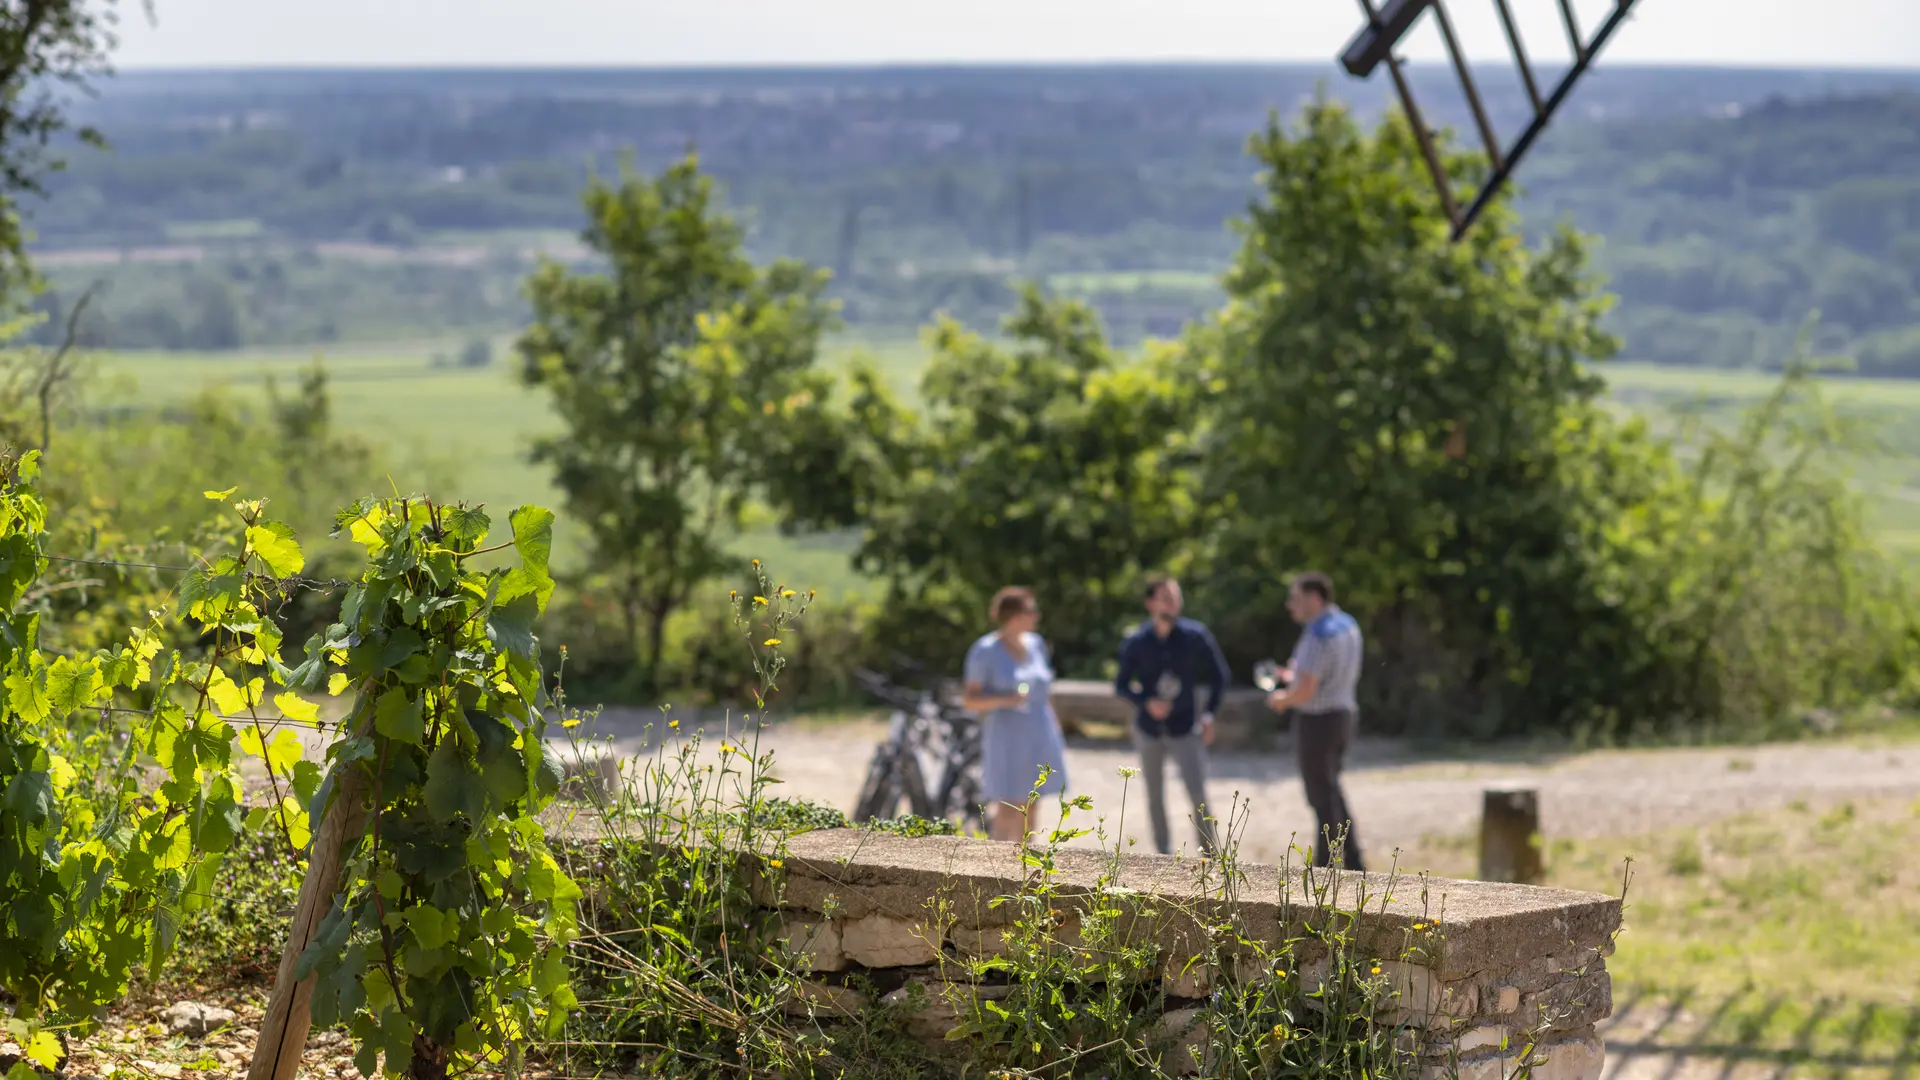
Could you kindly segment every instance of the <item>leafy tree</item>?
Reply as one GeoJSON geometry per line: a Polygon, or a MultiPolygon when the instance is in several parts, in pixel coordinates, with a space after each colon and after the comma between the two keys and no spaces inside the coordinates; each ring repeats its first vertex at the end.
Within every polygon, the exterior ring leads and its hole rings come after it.
{"type": "Polygon", "coordinates": [[[1503,725],[1503,716],[1560,715],[1579,704],[1616,699],[1622,666],[1588,664],[1593,652],[1634,636],[1601,580],[1607,514],[1658,496],[1665,471],[1643,440],[1621,439],[1593,401],[1603,385],[1584,364],[1611,355],[1616,343],[1598,327],[1605,303],[1584,270],[1583,244],[1564,230],[1535,252],[1521,246],[1512,210],[1498,203],[1467,241],[1451,244],[1405,121],[1392,118],[1369,138],[1340,107],[1320,101],[1288,132],[1275,121],[1251,145],[1262,167],[1263,196],[1242,226],[1244,247],[1226,282],[1231,305],[1196,343],[1197,381],[1211,389],[1205,500],[1215,513],[1210,586],[1241,654],[1280,649],[1293,632],[1280,606],[1288,573],[1312,567],[1334,574],[1342,602],[1369,616],[1375,654],[1385,656],[1367,680],[1389,722],[1503,725]]]}
{"type": "MultiPolygon", "coordinates": [[[[921,383],[925,413],[911,413],[887,396],[873,370],[862,372],[845,413],[854,430],[837,462],[794,455],[794,483],[782,488],[799,522],[860,525],[859,566],[888,579],[891,595],[880,636],[929,660],[952,663],[983,624],[993,590],[1012,583],[1035,587],[1046,612],[1045,631],[1063,668],[1092,672],[1113,653],[1124,621],[1137,616],[1143,575],[1178,564],[1197,519],[1191,484],[1191,392],[1176,376],[1171,346],[1131,359],[1106,343],[1093,310],[1082,303],[1049,299],[1029,287],[1005,325],[1009,344],[994,344],[944,319],[927,334],[932,354],[921,383]]],[[[843,446],[825,434],[808,444],[817,448],[843,446]]]]}
{"type": "Polygon", "coordinates": [[[517,343],[524,384],[547,390],[566,431],[536,443],[532,460],[551,467],[572,518],[586,530],[592,566],[619,606],[627,655],[643,655],[649,678],[659,669],[667,620],[703,582],[739,565],[724,545],[738,532],[764,483],[794,417],[825,396],[831,381],[814,367],[821,335],[833,320],[824,274],[787,260],[759,269],[743,253],[741,228],[714,207],[713,186],[690,155],[651,181],[625,172],[617,184],[594,180],[584,198],[590,223],[582,239],[609,264],[605,273],[576,273],[555,262],[545,262],[527,285],[535,319],[517,343]]]}
{"type": "Polygon", "coordinates": [[[1590,366],[1616,349],[1599,324],[1607,302],[1586,271],[1583,242],[1564,230],[1532,250],[1520,243],[1513,211],[1498,203],[1469,240],[1453,245],[1404,120],[1394,116],[1369,136],[1339,107],[1320,102],[1289,132],[1275,123],[1253,141],[1265,192],[1243,225],[1244,249],[1226,281],[1230,305],[1191,342],[1192,380],[1207,392],[1203,505],[1209,508],[1206,593],[1221,611],[1222,642],[1242,660],[1283,649],[1295,631],[1279,607],[1288,573],[1314,566],[1334,574],[1342,602],[1365,620],[1371,639],[1365,706],[1379,727],[1488,734],[1546,727],[1607,732],[1697,730],[1726,724],[1759,731],[1804,705],[1846,702],[1892,687],[1913,662],[1911,621],[1897,610],[1909,592],[1864,539],[1857,503],[1830,465],[1846,443],[1798,370],[1731,435],[1698,438],[1706,452],[1686,467],[1639,422],[1619,423],[1596,401],[1603,385],[1590,366]],[[1785,648],[1816,624],[1818,644],[1785,648]]]}
{"type": "MultiPolygon", "coordinates": [[[[116,0],[5,0],[0,5],[0,263],[0,287],[17,286],[27,267],[25,240],[16,208],[22,195],[44,195],[43,177],[64,163],[48,150],[51,141],[68,127],[61,89],[85,88],[91,79],[108,72],[107,55],[115,44],[116,0]]],[[[84,142],[103,146],[102,135],[88,126],[77,132],[84,142]]]]}

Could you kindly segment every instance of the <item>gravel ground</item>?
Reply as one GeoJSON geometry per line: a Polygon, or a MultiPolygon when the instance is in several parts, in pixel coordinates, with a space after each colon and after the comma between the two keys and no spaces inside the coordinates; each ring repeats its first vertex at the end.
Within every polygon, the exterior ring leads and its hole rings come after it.
{"type": "MultiPolygon", "coordinates": [[[[1428,837],[1461,835],[1476,829],[1485,788],[1514,783],[1540,791],[1543,832],[1550,838],[1630,835],[1784,806],[1797,800],[1816,806],[1851,799],[1920,795],[1920,740],[1779,744],[1740,748],[1607,751],[1573,754],[1507,754],[1503,760],[1436,759],[1392,741],[1362,739],[1350,754],[1344,783],[1361,838],[1374,860],[1428,837]]],[[[1220,808],[1237,798],[1243,818],[1241,856],[1256,861],[1277,862],[1295,838],[1310,839],[1315,826],[1290,751],[1215,753],[1210,764],[1210,796],[1220,808]]],[[[773,753],[773,772],[783,783],[780,792],[851,809],[874,745],[886,733],[878,722],[852,721],[834,724],[773,724],[759,734],[759,748],[773,753]]],[[[1141,780],[1123,781],[1119,770],[1138,761],[1125,744],[1074,740],[1069,746],[1067,767],[1070,792],[1091,794],[1096,812],[1114,829],[1124,797],[1126,835],[1149,844],[1141,780]]],[[[646,726],[665,730],[658,711],[603,713],[592,729],[624,755],[650,752],[646,726]]],[[[704,729],[702,754],[711,753],[727,730],[715,721],[704,729]]],[[[1185,796],[1170,774],[1170,814],[1185,813],[1185,796]]],[[[1174,843],[1193,845],[1192,829],[1175,819],[1174,843]]]]}

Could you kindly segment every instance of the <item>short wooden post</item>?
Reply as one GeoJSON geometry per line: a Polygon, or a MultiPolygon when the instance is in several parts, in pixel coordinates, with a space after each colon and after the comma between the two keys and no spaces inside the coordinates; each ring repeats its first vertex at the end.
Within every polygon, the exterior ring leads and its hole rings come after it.
{"type": "Polygon", "coordinates": [[[326,813],[313,835],[307,869],[248,1073],[248,1080],[292,1080],[300,1066],[310,1029],[310,1005],[315,977],[296,980],[293,975],[298,961],[326,915],[339,888],[343,870],[342,847],[366,825],[364,770],[355,763],[336,770],[336,789],[326,813]]]}
{"type": "Polygon", "coordinates": [[[1497,787],[1484,790],[1479,875],[1483,881],[1538,884],[1543,877],[1538,791],[1532,788],[1497,787]]]}

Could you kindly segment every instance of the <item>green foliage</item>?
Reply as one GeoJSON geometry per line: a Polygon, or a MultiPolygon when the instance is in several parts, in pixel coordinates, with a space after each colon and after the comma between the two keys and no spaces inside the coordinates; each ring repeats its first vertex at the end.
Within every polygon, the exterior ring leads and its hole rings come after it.
{"type": "Polygon", "coordinates": [[[156,984],[181,988],[212,985],[255,985],[272,980],[285,944],[287,913],[294,909],[307,864],[303,854],[290,849],[286,832],[263,824],[263,828],[243,829],[213,873],[205,904],[182,920],[177,939],[177,951],[162,969],[149,973],[156,984]]]}
{"type": "Polygon", "coordinates": [[[1498,206],[1467,243],[1450,245],[1404,123],[1394,119],[1369,138],[1337,106],[1312,106],[1294,133],[1275,126],[1253,143],[1267,193],[1243,228],[1247,244],[1227,283],[1231,304],[1194,342],[1195,378],[1208,387],[1205,504],[1213,508],[1203,605],[1226,613],[1217,629],[1241,663],[1279,650],[1292,635],[1281,606],[1287,575],[1312,566],[1334,572],[1342,603],[1366,619],[1371,657],[1363,707],[1383,728],[1489,733],[1537,728],[1643,734],[1736,725],[1745,731],[1780,730],[1794,709],[1887,690],[1911,655],[1908,622],[1860,603],[1863,582],[1894,583],[1859,529],[1858,506],[1831,467],[1837,420],[1829,411],[1800,421],[1782,407],[1812,389],[1797,371],[1747,421],[1738,439],[1684,466],[1641,425],[1617,423],[1594,401],[1601,384],[1586,367],[1615,348],[1598,324],[1605,303],[1584,270],[1582,244],[1564,231],[1535,252],[1518,243],[1512,213],[1498,206]],[[1752,604],[1755,576],[1763,566],[1806,566],[1796,603],[1752,604]]]}
{"type": "MultiPolygon", "coordinates": [[[[69,91],[88,89],[92,78],[108,72],[107,54],[115,42],[116,0],[96,4],[85,0],[8,0],[0,12],[0,260],[0,291],[13,291],[30,277],[18,202],[24,197],[45,195],[44,175],[65,164],[48,146],[68,128],[69,91]]],[[[85,125],[76,132],[81,142],[103,145],[102,135],[85,125]]]]}
{"type": "MultiPolygon", "coordinates": [[[[1079,302],[1048,299],[1030,288],[1006,324],[1009,345],[994,345],[945,320],[928,333],[933,354],[920,384],[926,413],[917,416],[894,402],[871,369],[856,374],[841,461],[807,462],[780,491],[800,521],[861,528],[856,565],[887,580],[892,593],[881,613],[879,635],[904,650],[952,661],[987,622],[986,606],[994,590],[1011,583],[1036,587],[1050,616],[1047,631],[1063,669],[1094,670],[1113,653],[1125,622],[1139,612],[1139,588],[1146,574],[1178,564],[1199,520],[1192,484],[1193,450],[1187,439],[1195,398],[1168,348],[1154,349],[1135,361],[1108,346],[1092,310],[1079,302]]],[[[836,446],[833,436],[822,436],[814,447],[836,446]]]]}
{"type": "MultiPolygon", "coordinates": [[[[86,1028],[96,1022],[96,1010],[120,998],[136,970],[156,971],[170,954],[181,919],[205,903],[219,858],[243,828],[233,727],[223,718],[258,708],[280,644],[279,631],[261,609],[274,579],[300,570],[300,552],[255,501],[233,504],[244,531],[227,553],[214,553],[179,585],[178,613],[209,642],[198,657],[167,647],[157,627],[138,628],[129,643],[86,656],[51,656],[38,645],[40,615],[24,606],[45,559],[45,507],[36,491],[37,453],[7,460],[0,503],[0,608],[5,610],[0,662],[5,674],[0,709],[0,851],[0,980],[22,1021],[86,1028]],[[116,694],[139,689],[151,696],[152,709],[114,712],[116,694]]],[[[208,495],[223,502],[232,492],[208,495]]]]}
{"type": "Polygon", "coordinates": [[[547,261],[527,284],[535,319],[517,344],[525,384],[547,390],[566,431],[536,442],[533,459],[551,468],[568,510],[586,534],[595,574],[583,587],[604,591],[616,602],[627,657],[642,657],[647,677],[657,685],[667,621],[707,581],[740,565],[723,546],[745,521],[773,466],[829,384],[812,366],[832,312],[822,298],[825,276],[789,261],[758,270],[743,252],[739,226],[713,208],[712,183],[689,157],[650,181],[627,174],[617,186],[596,180],[586,193],[587,245],[610,263],[607,273],[577,273],[547,261]]]}
{"type": "MultiPolygon", "coordinates": [[[[270,496],[275,517],[304,533],[330,525],[334,511],[379,478],[388,460],[365,436],[342,432],[326,369],[316,361],[285,390],[269,379],[265,401],[250,401],[217,388],[197,391],[173,408],[102,409],[112,399],[105,380],[83,368],[71,384],[72,401],[53,412],[53,446],[45,457],[44,497],[57,512],[49,515],[49,548],[68,561],[55,561],[33,597],[50,647],[86,653],[121,639],[127,626],[147,622],[149,611],[165,607],[179,572],[221,541],[220,508],[179,494],[235,485],[270,496]]],[[[295,641],[331,621],[324,609],[336,599],[304,585],[291,585],[273,601],[273,612],[295,641]]],[[[306,579],[325,579],[346,571],[353,556],[350,545],[323,541],[307,552],[306,579]]],[[[31,370],[38,360],[29,349],[0,358],[0,364],[31,370]]],[[[191,649],[197,636],[165,623],[170,644],[191,649]]],[[[0,410],[0,423],[21,415],[0,410]]]]}
{"type": "MultiPolygon", "coordinates": [[[[1370,689],[1379,716],[1423,715],[1434,728],[1565,713],[1571,703],[1614,699],[1622,672],[1591,667],[1589,658],[1632,634],[1600,589],[1591,537],[1618,501],[1661,495],[1655,461],[1618,439],[1593,402],[1601,384],[1584,366],[1615,348],[1597,326],[1603,302],[1584,274],[1582,245],[1564,232],[1536,254],[1515,242],[1512,212],[1497,203],[1469,239],[1455,246],[1421,172],[1410,129],[1396,119],[1368,138],[1341,108],[1312,105],[1293,134],[1274,124],[1252,143],[1266,193],[1242,227],[1246,245],[1227,282],[1232,303],[1196,343],[1197,378],[1209,388],[1206,501],[1216,511],[1207,592],[1229,638],[1286,631],[1279,611],[1290,572],[1321,566],[1335,572],[1342,604],[1370,616],[1370,689]],[[1578,475],[1592,454],[1611,455],[1598,485],[1582,491],[1578,475]]],[[[1255,644],[1265,654],[1285,642],[1255,644]]]]}
{"type": "Polygon", "coordinates": [[[364,797],[372,815],[365,829],[348,833],[345,880],[297,971],[318,978],[312,1005],[316,1024],[346,1023],[361,1046],[356,1063],[370,1076],[381,1059],[388,1075],[443,1076],[460,1062],[516,1059],[528,1039],[552,1032],[573,1004],[562,950],[573,934],[576,887],[549,854],[536,814],[557,792],[561,773],[546,751],[533,622],[550,595],[551,513],[525,506],[510,515],[517,566],[482,572],[468,565],[490,525],[479,510],[403,499],[360,502],[340,515],[338,530],[366,548],[367,570],[342,600],[340,621],[307,643],[307,661],[288,679],[296,688],[356,689],[355,707],[327,754],[330,768],[311,798],[316,822],[329,813],[353,814],[364,797]]]}

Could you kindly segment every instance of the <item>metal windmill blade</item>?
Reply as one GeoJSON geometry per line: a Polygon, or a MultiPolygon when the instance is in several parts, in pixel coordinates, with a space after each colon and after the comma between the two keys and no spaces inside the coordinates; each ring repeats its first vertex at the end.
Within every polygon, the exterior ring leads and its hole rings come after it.
{"type": "Polygon", "coordinates": [[[1510,147],[1502,148],[1485,109],[1443,0],[1389,0],[1378,8],[1373,0],[1358,0],[1368,23],[1341,54],[1341,64],[1353,76],[1366,79],[1384,61],[1425,159],[1456,240],[1465,234],[1496,195],[1615,31],[1627,18],[1638,0],[1615,0],[1613,9],[1589,39],[1583,37],[1571,0],[1557,0],[1572,50],[1572,66],[1545,95],[1528,58],[1508,0],[1493,0],[1532,108],[1532,120],[1510,147]],[[1430,8],[1486,149],[1493,171],[1463,213],[1454,195],[1452,185],[1394,49],[1430,8]]]}

